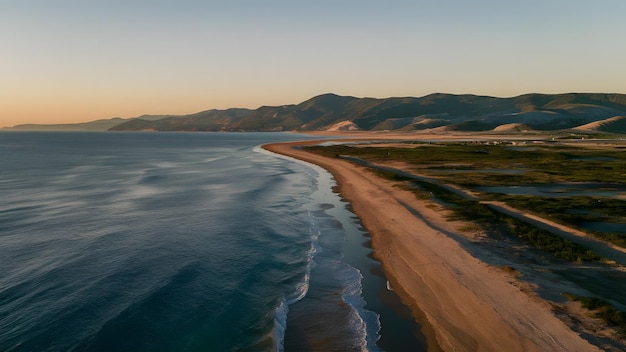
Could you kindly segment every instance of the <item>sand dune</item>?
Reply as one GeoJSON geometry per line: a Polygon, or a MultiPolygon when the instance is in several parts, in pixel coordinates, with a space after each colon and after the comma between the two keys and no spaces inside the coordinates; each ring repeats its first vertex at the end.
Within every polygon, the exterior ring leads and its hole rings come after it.
{"type": "Polygon", "coordinates": [[[500,125],[493,129],[494,132],[516,132],[529,131],[532,129],[527,126],[523,124],[519,123],[508,123],[510,124],[506,124],[500,125]]]}
{"type": "Polygon", "coordinates": [[[615,116],[615,117],[593,122],[583,125],[579,126],[573,129],[579,130],[590,131],[599,131],[621,133],[626,133],[626,116],[615,116]]]}
{"type": "Polygon", "coordinates": [[[359,128],[354,122],[347,120],[349,121],[344,121],[334,124],[327,129],[329,131],[355,131],[359,130],[359,128]]]}

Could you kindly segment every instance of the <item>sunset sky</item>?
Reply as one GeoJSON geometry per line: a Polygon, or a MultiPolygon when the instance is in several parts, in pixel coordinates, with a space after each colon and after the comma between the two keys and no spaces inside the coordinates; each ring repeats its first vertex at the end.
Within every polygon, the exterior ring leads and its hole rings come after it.
{"type": "Polygon", "coordinates": [[[421,96],[435,92],[475,94],[508,97],[530,92],[549,93],[580,92],[626,93],[626,0],[440,0],[331,0],[302,1],[292,0],[169,0],[0,0],[0,127],[24,123],[67,123],[115,117],[132,117],[144,114],[185,114],[214,108],[249,107],[297,103],[316,95],[329,92],[360,97],[421,96]]]}

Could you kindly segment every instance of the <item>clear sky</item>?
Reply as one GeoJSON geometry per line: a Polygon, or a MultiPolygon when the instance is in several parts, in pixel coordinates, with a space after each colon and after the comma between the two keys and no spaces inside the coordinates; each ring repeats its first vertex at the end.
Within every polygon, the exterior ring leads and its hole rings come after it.
{"type": "Polygon", "coordinates": [[[0,127],[24,123],[65,123],[116,117],[131,117],[143,114],[185,114],[213,108],[248,107],[297,103],[316,95],[329,92],[360,97],[421,96],[436,92],[478,94],[505,97],[534,92],[546,93],[587,92],[626,93],[626,0],[612,0],[254,0],[0,0],[0,127]]]}

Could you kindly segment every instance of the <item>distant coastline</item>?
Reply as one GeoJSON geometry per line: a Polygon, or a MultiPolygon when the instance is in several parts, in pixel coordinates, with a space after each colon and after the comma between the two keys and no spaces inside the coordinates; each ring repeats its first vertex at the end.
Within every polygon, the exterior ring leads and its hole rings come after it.
{"type": "MultiPolygon", "coordinates": [[[[341,195],[351,203],[353,209],[371,235],[375,258],[381,261],[392,288],[400,294],[404,302],[412,309],[414,317],[423,325],[429,346],[444,350],[496,350],[519,351],[573,350],[600,351],[555,317],[546,303],[537,297],[528,295],[510,283],[506,273],[490,267],[467,252],[460,243],[441,232],[453,233],[459,224],[446,220],[441,213],[430,208],[412,194],[391,186],[389,182],[375,176],[361,167],[340,159],[331,159],[307,152],[298,147],[330,141],[313,140],[306,142],[283,143],[264,145],[264,149],[318,165],[329,171],[337,181],[341,195]]],[[[339,142],[411,138],[406,136],[375,134],[352,134],[339,142]]],[[[442,137],[432,134],[433,140],[442,137]]]]}

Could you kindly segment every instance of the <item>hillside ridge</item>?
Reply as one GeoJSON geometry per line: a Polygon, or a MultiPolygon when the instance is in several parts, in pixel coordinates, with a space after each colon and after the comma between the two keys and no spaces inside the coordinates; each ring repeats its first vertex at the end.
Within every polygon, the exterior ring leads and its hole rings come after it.
{"type": "MultiPolygon", "coordinates": [[[[532,93],[506,98],[467,94],[435,93],[420,97],[361,98],[327,93],[316,96],[297,104],[274,106],[262,106],[256,109],[234,108],[221,110],[213,109],[186,115],[164,115],[142,116],[122,121],[104,128],[113,131],[294,131],[299,132],[344,129],[370,131],[394,130],[399,131],[426,131],[432,129],[462,131],[485,131],[502,130],[504,126],[523,126],[524,130],[544,131],[573,129],[592,123],[626,115],[626,94],[608,93],[580,93],[546,94],[532,93]]],[[[602,123],[602,131],[611,132],[611,125],[619,126],[615,132],[623,134],[621,124],[602,123]]],[[[84,129],[94,122],[78,124],[84,129]]],[[[99,126],[104,126],[102,119],[99,126]]]]}

